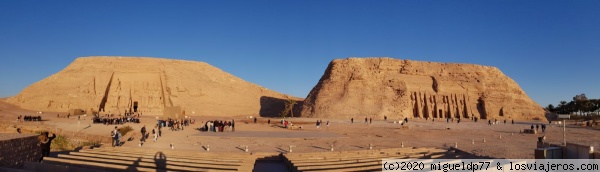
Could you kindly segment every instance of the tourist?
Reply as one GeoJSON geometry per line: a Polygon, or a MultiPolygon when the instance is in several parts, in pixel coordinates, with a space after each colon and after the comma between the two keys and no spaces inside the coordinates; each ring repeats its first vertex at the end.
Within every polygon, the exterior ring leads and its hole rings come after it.
{"type": "Polygon", "coordinates": [[[268,119],[268,123],[269,125],[271,121],[269,120],[271,119],[268,119]]]}
{"type": "Polygon", "coordinates": [[[369,118],[369,123],[372,123],[372,118],[369,118]]]}
{"type": "Polygon", "coordinates": [[[409,118],[405,117],[404,122],[407,123],[408,123],[408,119],[409,118]]]}
{"type": "Polygon", "coordinates": [[[113,138],[112,141],[112,146],[114,147],[117,143],[116,144],[116,139],[115,139],[118,132],[117,126],[115,126],[113,131],[111,131],[111,137],[113,138]]]}
{"type": "Polygon", "coordinates": [[[329,127],[329,121],[327,121],[326,126],[329,127]]]}
{"type": "Polygon", "coordinates": [[[256,125],[257,121],[257,118],[254,118],[254,122],[256,125]]]}
{"type": "Polygon", "coordinates": [[[491,120],[488,120],[488,125],[492,125],[491,120]]]}
{"type": "Polygon", "coordinates": [[[504,123],[505,125],[507,121],[505,120],[507,119],[504,119],[504,123]]]}
{"type": "Polygon", "coordinates": [[[231,123],[232,129],[232,131],[235,132],[235,122],[233,118],[231,123]]]}
{"type": "Polygon", "coordinates": [[[530,128],[531,128],[532,132],[534,129],[534,125],[532,124],[530,128]]]}
{"type": "Polygon", "coordinates": [[[546,125],[545,124],[541,124],[542,132],[545,133],[546,125]]]}
{"type": "Polygon", "coordinates": [[[316,122],[316,128],[319,129],[320,129],[320,122],[318,119],[316,122]]]}
{"type": "Polygon", "coordinates": [[[369,118],[365,117],[365,123],[368,123],[368,119],[369,118]]]}
{"type": "Polygon", "coordinates": [[[145,141],[146,137],[146,125],[144,125],[141,129],[142,139],[141,139],[143,143],[145,141]]]}
{"type": "Polygon", "coordinates": [[[539,125],[537,123],[535,127],[536,131],[538,131],[539,127],[539,125]]]}
{"type": "Polygon", "coordinates": [[[162,132],[161,128],[162,129],[161,125],[158,125],[158,132],[157,132],[159,137],[161,137],[162,133],[162,132]]]}
{"type": "Polygon", "coordinates": [[[157,132],[154,130],[158,127],[154,127],[156,128],[153,128],[152,133],[154,137],[154,142],[158,141],[157,140],[157,136],[158,138],[157,132]]]}
{"type": "Polygon", "coordinates": [[[122,134],[120,133],[120,129],[117,129],[117,130],[114,137],[115,142],[115,146],[120,146],[120,141],[122,137],[122,134]]]}
{"type": "Polygon", "coordinates": [[[49,157],[50,155],[50,148],[52,140],[56,138],[56,136],[53,132],[52,137],[48,137],[49,133],[48,132],[44,132],[42,133],[41,134],[39,138],[38,136],[39,142],[40,140],[39,146],[41,146],[42,150],[42,156],[39,161],[40,163],[43,159],[43,157],[49,157]]]}
{"type": "Polygon", "coordinates": [[[351,119],[351,123],[353,123],[354,119],[352,117],[351,119]]]}
{"type": "Polygon", "coordinates": [[[384,121],[387,121],[387,116],[384,116],[384,121]]]}
{"type": "Polygon", "coordinates": [[[511,123],[514,124],[514,119],[511,119],[511,123]]]}

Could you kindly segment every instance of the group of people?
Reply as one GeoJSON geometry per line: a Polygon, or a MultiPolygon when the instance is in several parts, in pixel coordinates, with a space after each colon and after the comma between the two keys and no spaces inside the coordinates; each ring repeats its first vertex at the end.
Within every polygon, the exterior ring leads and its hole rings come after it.
{"type": "MultiPolygon", "coordinates": [[[[535,124],[535,128],[533,124],[532,123],[531,128],[531,130],[534,130],[534,127],[536,131],[538,131],[540,127],[540,124],[535,124]]],[[[546,125],[545,124],[541,124],[542,133],[543,131],[545,134],[546,125]]]]}
{"type": "Polygon", "coordinates": [[[121,145],[121,142],[120,142],[123,136],[117,126],[116,125],[113,131],[111,131],[112,143],[112,147],[119,146],[121,145]]]}
{"type": "MultiPolygon", "coordinates": [[[[156,125],[155,125],[151,132],[153,139],[154,142],[156,142],[159,136],[160,137],[162,134],[162,126],[158,124],[156,125]]],[[[146,125],[145,125],[141,128],[141,132],[140,130],[142,137],[141,135],[139,146],[142,146],[146,141],[146,139],[150,136],[150,132],[149,134],[146,129],[146,125]]]]}
{"type": "Polygon", "coordinates": [[[102,117],[96,116],[92,119],[94,124],[95,124],[114,125],[128,123],[140,123],[140,122],[139,118],[133,117],[116,117],[118,118],[110,117],[102,117]]]}
{"type": "Polygon", "coordinates": [[[203,127],[202,126],[202,131],[217,132],[230,132],[228,131],[234,132],[235,130],[235,120],[227,121],[217,120],[213,120],[215,121],[207,121],[203,127]]]}
{"type": "Polygon", "coordinates": [[[158,120],[157,122],[159,127],[169,127],[171,131],[176,131],[183,130],[185,126],[189,126],[190,124],[195,122],[195,120],[189,119],[180,120],[178,119],[173,119],[169,118],[166,120],[158,120]]]}
{"type": "MultiPolygon", "coordinates": [[[[320,129],[320,127],[322,124],[323,123],[322,120],[317,120],[316,124],[316,128],[319,129],[320,129]]],[[[329,127],[329,121],[327,121],[326,124],[327,127],[329,127]]]]}
{"type": "Polygon", "coordinates": [[[17,119],[17,122],[26,121],[42,121],[42,117],[40,116],[27,116],[19,115],[17,119]]]}

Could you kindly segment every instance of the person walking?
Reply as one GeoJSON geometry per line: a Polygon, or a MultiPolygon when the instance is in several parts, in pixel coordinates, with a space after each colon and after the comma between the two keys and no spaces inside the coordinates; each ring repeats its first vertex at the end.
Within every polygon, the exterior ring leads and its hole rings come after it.
{"type": "Polygon", "coordinates": [[[233,118],[232,120],[232,124],[231,122],[232,130],[234,133],[235,131],[235,122],[233,118]]]}
{"type": "Polygon", "coordinates": [[[122,138],[122,134],[120,133],[120,129],[117,129],[117,131],[114,136],[115,144],[115,146],[120,146],[120,139],[122,138]]]}
{"type": "Polygon", "coordinates": [[[534,125],[532,124],[530,128],[532,129],[530,130],[534,130],[534,125]]]}
{"type": "Polygon", "coordinates": [[[152,133],[154,137],[154,142],[158,141],[157,140],[157,135],[156,130],[155,132],[156,126],[152,131],[152,133]]]}
{"type": "Polygon", "coordinates": [[[542,132],[545,133],[546,125],[545,124],[541,124],[542,132]]]}
{"type": "Polygon", "coordinates": [[[112,144],[111,144],[113,148],[116,144],[115,143],[115,140],[116,142],[115,136],[117,132],[116,127],[115,130],[111,131],[111,134],[112,144]]]}
{"type": "Polygon", "coordinates": [[[141,132],[142,136],[141,135],[142,139],[141,138],[142,142],[144,142],[146,138],[146,125],[145,125],[141,128],[141,132]]]}
{"type": "Polygon", "coordinates": [[[52,137],[48,137],[49,133],[47,132],[43,132],[38,138],[40,142],[38,145],[42,148],[42,156],[39,161],[40,162],[42,161],[44,157],[49,157],[50,155],[50,148],[52,140],[56,138],[56,136],[53,132],[52,137]]]}
{"type": "Polygon", "coordinates": [[[319,129],[320,127],[320,121],[318,119],[316,122],[316,128],[319,129]]]}

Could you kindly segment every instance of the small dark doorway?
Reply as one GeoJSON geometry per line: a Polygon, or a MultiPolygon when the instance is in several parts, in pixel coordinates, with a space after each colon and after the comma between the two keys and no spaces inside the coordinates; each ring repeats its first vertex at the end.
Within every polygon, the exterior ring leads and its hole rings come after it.
{"type": "Polygon", "coordinates": [[[134,112],[137,112],[138,107],[138,103],[136,100],[133,105],[134,112]]]}

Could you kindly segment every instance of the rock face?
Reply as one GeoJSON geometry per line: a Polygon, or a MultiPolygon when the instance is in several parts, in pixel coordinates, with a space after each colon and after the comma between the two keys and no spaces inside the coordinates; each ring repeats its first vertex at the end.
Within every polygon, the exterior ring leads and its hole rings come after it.
{"type": "Polygon", "coordinates": [[[77,59],[63,70],[26,88],[16,96],[8,98],[6,101],[26,109],[41,111],[66,112],[70,109],[80,109],[98,111],[106,113],[121,114],[132,111],[158,115],[165,113],[165,109],[180,107],[188,116],[199,115],[221,116],[242,115],[254,115],[273,116],[283,108],[283,99],[291,98],[296,100],[300,99],[275,92],[254,84],[245,81],[208,64],[200,62],[154,58],[128,57],[86,57],[77,59]]]}
{"type": "Polygon", "coordinates": [[[350,58],[333,60],[329,65],[319,82],[312,90],[303,103],[301,115],[305,117],[344,118],[354,117],[360,119],[367,117],[373,117],[380,119],[386,116],[390,118],[418,117],[425,118],[436,118],[457,117],[466,118],[477,117],[481,119],[542,119],[545,112],[541,106],[531,100],[514,81],[505,75],[498,69],[494,67],[466,64],[435,63],[387,58],[350,58]]]}

